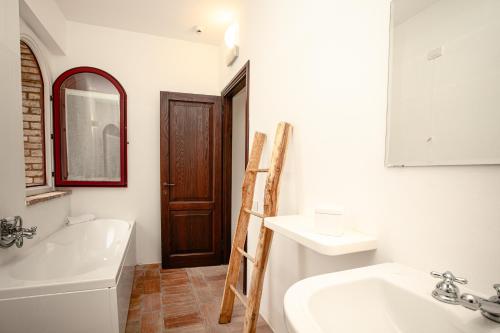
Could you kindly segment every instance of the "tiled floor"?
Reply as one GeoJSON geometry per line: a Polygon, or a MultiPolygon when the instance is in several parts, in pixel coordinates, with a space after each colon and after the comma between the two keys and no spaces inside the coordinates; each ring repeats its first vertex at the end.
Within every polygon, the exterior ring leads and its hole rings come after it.
{"type": "MultiPolygon", "coordinates": [[[[225,325],[219,325],[217,322],[227,266],[217,266],[162,270],[158,264],[136,266],[135,277],[128,317],[126,333],[160,333],[164,332],[181,333],[220,333],[241,332],[243,327],[244,308],[236,298],[232,322],[225,325]]],[[[262,333],[272,332],[263,319],[259,319],[257,332],[262,333]]]]}

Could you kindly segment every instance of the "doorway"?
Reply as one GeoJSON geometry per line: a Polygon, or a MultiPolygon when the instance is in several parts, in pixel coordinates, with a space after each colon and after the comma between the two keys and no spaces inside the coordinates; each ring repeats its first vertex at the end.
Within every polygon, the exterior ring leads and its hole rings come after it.
{"type": "MultiPolygon", "coordinates": [[[[169,92],[161,92],[160,109],[160,164],[162,268],[203,266],[225,264],[229,262],[232,241],[241,203],[241,185],[248,160],[249,138],[249,73],[250,65],[248,61],[223,90],[220,96],[199,95],[169,92]]],[[[247,263],[244,259],[242,275],[242,289],[246,294],[247,274],[247,263]]]]}
{"type": "MultiPolygon", "coordinates": [[[[229,83],[222,92],[223,118],[223,189],[224,196],[223,205],[223,214],[224,238],[225,244],[223,254],[224,262],[228,264],[231,250],[231,244],[234,234],[241,205],[241,187],[248,159],[249,141],[249,89],[250,85],[249,76],[250,64],[248,61],[229,83]]],[[[247,276],[247,261],[243,259],[243,268],[240,274],[240,282],[244,293],[246,294],[247,276]]]]}

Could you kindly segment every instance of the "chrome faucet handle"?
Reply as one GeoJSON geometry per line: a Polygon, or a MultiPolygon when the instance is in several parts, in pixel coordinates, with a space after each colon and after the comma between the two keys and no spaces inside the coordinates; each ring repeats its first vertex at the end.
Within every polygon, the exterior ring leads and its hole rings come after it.
{"type": "Polygon", "coordinates": [[[22,247],[24,242],[24,238],[31,239],[36,235],[37,227],[25,228],[23,226],[23,219],[19,216],[13,216],[15,217],[0,218],[0,248],[10,248],[14,243],[18,247],[22,247]]]}
{"type": "MultiPolygon", "coordinates": [[[[440,273],[433,271],[429,274],[432,276],[436,278],[441,278],[444,280],[448,279],[449,280],[452,282],[456,282],[464,285],[468,283],[468,280],[465,278],[456,277],[451,271],[447,271],[443,273],[440,273]]],[[[500,287],[500,283],[498,286],[500,287]]]]}
{"type": "Polygon", "coordinates": [[[453,272],[447,271],[443,273],[434,272],[434,271],[430,273],[432,277],[443,279],[439,282],[438,282],[432,294],[434,298],[440,301],[451,304],[460,304],[460,292],[458,287],[454,283],[464,284],[468,283],[467,279],[454,276],[453,272]]]}

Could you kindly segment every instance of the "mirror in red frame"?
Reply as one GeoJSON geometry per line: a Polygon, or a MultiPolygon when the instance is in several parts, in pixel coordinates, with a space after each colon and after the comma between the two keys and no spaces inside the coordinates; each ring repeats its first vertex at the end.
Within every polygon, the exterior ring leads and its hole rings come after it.
{"type": "Polygon", "coordinates": [[[121,84],[110,74],[102,70],[91,67],[77,67],[64,72],[58,77],[53,86],[53,111],[55,174],[55,186],[94,187],[127,187],[127,181],[126,93],[121,84]]]}

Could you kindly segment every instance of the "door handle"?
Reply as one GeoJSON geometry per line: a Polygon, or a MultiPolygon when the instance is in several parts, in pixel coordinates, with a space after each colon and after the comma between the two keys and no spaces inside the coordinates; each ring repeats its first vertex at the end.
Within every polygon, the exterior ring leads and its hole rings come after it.
{"type": "Polygon", "coordinates": [[[171,183],[163,183],[163,186],[166,186],[164,187],[169,186],[175,186],[175,184],[171,183]]]}

